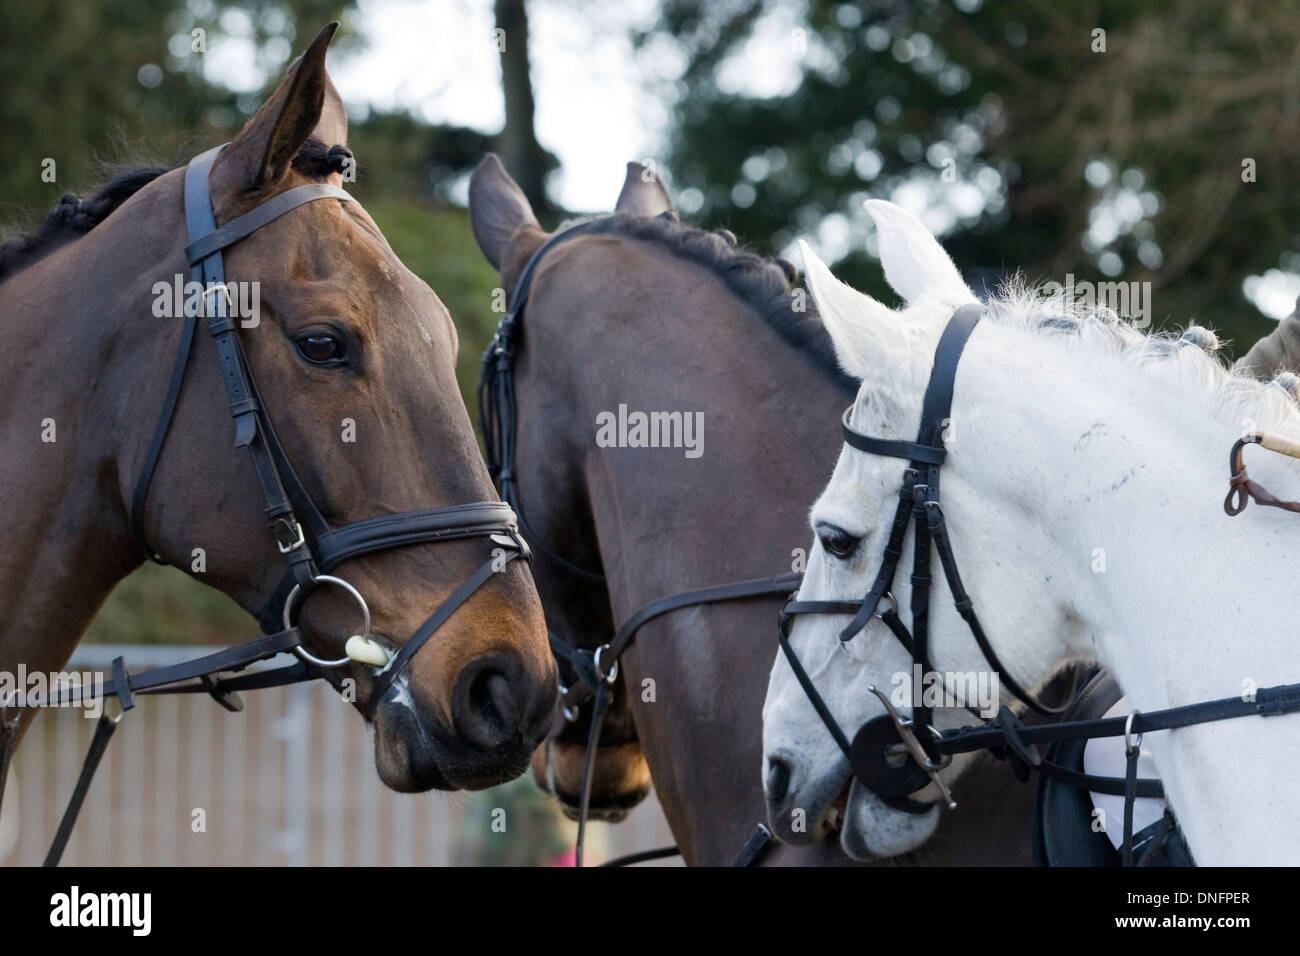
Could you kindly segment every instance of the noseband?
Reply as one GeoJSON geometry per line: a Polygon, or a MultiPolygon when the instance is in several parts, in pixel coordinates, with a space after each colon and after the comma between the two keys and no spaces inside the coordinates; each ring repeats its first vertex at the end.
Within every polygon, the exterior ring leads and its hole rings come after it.
{"type": "Polygon", "coordinates": [[[131,521],[134,537],[149,558],[163,564],[162,556],[148,544],[144,530],[145,502],[183,387],[199,315],[206,315],[235,425],[235,448],[247,448],[260,484],[272,536],[289,567],[259,618],[265,632],[292,631],[293,612],[319,583],[344,587],[361,606],[366,626],[348,642],[347,655],[332,660],[315,656],[296,643],[291,648],[306,662],[321,668],[337,668],[357,660],[377,668],[367,709],[369,717],[419,648],[492,574],[517,557],[529,557],[509,506],[496,500],[381,516],[334,528],[322,516],[293,469],[255,384],[230,306],[234,300],[227,287],[222,251],[300,205],[317,200],[353,201],[349,193],[331,184],[310,184],[288,189],[222,226],[217,228],[209,194],[209,173],[221,146],[193,158],[185,173],[184,202],[188,241],[185,251],[192,277],[204,290],[199,307],[184,317],[180,341],[162,411],[144,460],[132,500],[131,521]],[[374,552],[419,544],[486,537],[495,552],[435,610],[394,656],[370,640],[368,607],[359,592],[344,580],[327,574],[344,561],[374,552]]]}
{"type": "MultiPolygon", "coordinates": [[[[895,515],[875,582],[861,601],[787,601],[779,617],[780,646],[805,694],[849,763],[855,778],[890,807],[917,815],[929,812],[934,805],[911,797],[932,783],[952,810],[957,805],[939,774],[956,754],[988,749],[997,757],[1010,760],[1023,781],[1031,770],[1091,791],[1125,796],[1123,863],[1134,864],[1134,846],[1143,844],[1145,831],[1135,836],[1131,827],[1135,798],[1164,796],[1160,780],[1136,778],[1142,734],[1251,715],[1273,716],[1300,711],[1300,683],[1257,690],[1254,699],[1230,698],[1114,718],[1064,721],[1027,727],[1004,705],[992,722],[940,732],[933,725],[932,707],[917,704],[909,719],[896,710],[885,693],[869,687],[887,711],[863,725],[851,741],[836,720],[790,644],[790,629],[795,616],[806,614],[853,615],[838,637],[847,644],[875,617],[883,622],[912,657],[914,668],[933,673],[928,657],[928,624],[932,547],[936,549],[958,612],[970,629],[992,672],[1028,708],[1045,717],[1057,717],[1069,709],[1077,688],[1073,688],[1060,707],[1038,701],[1010,676],[992,648],[959,575],[940,502],[940,470],[947,456],[942,437],[950,415],[957,366],[968,339],[984,313],[981,305],[973,304],[957,309],[940,337],[923,403],[920,428],[915,443],[861,435],[848,424],[852,406],[844,414],[842,425],[845,443],[860,451],[908,461],[895,515]],[[1124,735],[1127,772],[1123,779],[1083,774],[1043,758],[1034,745],[1124,735]],[[890,593],[910,522],[914,530],[914,557],[910,608],[913,626],[908,630],[890,593]]],[[[1233,452],[1234,473],[1245,479],[1238,443],[1233,452]]],[[[1137,864],[1147,862],[1159,848],[1158,840],[1137,864]]]]}

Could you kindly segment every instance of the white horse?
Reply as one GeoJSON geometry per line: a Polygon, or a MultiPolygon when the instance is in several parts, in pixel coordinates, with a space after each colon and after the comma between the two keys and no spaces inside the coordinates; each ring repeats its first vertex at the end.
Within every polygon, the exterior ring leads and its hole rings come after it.
{"type": "MultiPolygon", "coordinates": [[[[1296,560],[1300,518],[1260,506],[1231,519],[1224,512],[1228,450],[1243,431],[1257,428],[1300,438],[1300,410],[1284,389],[1233,374],[1194,343],[1214,338],[1203,330],[1180,338],[1143,335],[1104,310],[1094,312],[1017,287],[990,299],[958,365],[943,475],[944,510],[958,565],[993,648],[1011,679],[1032,691],[1070,660],[1097,660],[1114,671],[1133,708],[1147,712],[1300,681],[1296,560]]],[[[870,201],[886,279],[907,305],[896,311],[838,281],[805,245],[807,281],[845,370],[863,381],[849,421],[859,433],[908,441],[915,438],[937,338],[956,308],[977,301],[940,245],[921,223],[891,203],[870,201]]],[[[1294,771],[1300,716],[1252,716],[1146,735],[1170,800],[1197,864],[1300,864],[1300,787],[1294,771]]],[[[920,815],[891,808],[859,783],[782,656],[777,656],[764,709],[764,771],[771,821],[779,837],[794,843],[826,838],[840,817],[844,850],[860,859],[900,854],[922,845],[939,824],[939,805],[920,815]]],[[[862,599],[877,573],[907,462],[846,447],[810,517],[816,537],[798,598],[805,601],[862,599]]],[[[846,734],[885,711],[868,686],[889,689],[911,683],[910,657],[878,619],[846,644],[838,640],[846,615],[804,615],[793,623],[792,646],[846,734]]],[[[939,672],[985,672],[989,669],[933,561],[929,657],[939,672]]],[[[1300,465],[1257,449],[1247,455],[1251,476],[1282,497],[1300,497],[1300,465]]],[[[910,533],[892,592],[906,620],[912,552],[910,533]]],[[[973,722],[967,711],[943,708],[935,716],[940,729],[973,722]]],[[[941,776],[949,788],[971,760],[958,756],[941,776]]],[[[936,800],[932,784],[913,798],[936,800]]]]}

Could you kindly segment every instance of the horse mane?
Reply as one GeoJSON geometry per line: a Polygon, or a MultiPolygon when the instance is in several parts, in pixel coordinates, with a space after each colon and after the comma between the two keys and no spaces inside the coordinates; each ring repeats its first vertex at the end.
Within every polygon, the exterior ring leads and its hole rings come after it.
{"type": "Polygon", "coordinates": [[[797,309],[794,284],[797,274],[793,264],[778,257],[768,258],[738,247],[735,235],[724,229],[710,231],[680,222],[676,213],[670,211],[655,217],[644,217],[616,214],[598,221],[590,228],[593,233],[619,235],[657,243],[671,252],[704,267],[718,276],[731,291],[755,312],[788,344],[850,397],[856,395],[859,383],[841,369],[829,336],[821,322],[811,295],[805,291],[797,309]]]}
{"type": "Polygon", "coordinates": [[[1106,307],[1095,308],[1061,294],[1051,295],[1017,275],[1008,280],[987,303],[987,317],[997,324],[1019,330],[1036,337],[1054,340],[1071,351],[1071,360],[1100,366],[1117,362],[1139,369],[1169,391],[1183,396],[1187,403],[1197,403],[1211,416],[1241,431],[1243,419],[1251,419],[1255,426],[1300,437],[1300,376],[1281,369],[1272,380],[1261,380],[1227,365],[1219,354],[1221,342],[1211,330],[1193,323],[1180,330],[1148,333],[1133,326],[1106,307]]]}
{"type": "MultiPolygon", "coordinates": [[[[0,283],[67,243],[81,237],[104,221],[133,195],[157,178],[170,171],[169,167],[158,165],[144,165],[117,171],[111,179],[97,188],[89,199],[83,200],[71,193],[64,195],[57,206],[48,213],[36,232],[19,236],[0,244],[0,283]]],[[[342,171],[346,162],[353,160],[352,152],[343,145],[328,146],[313,136],[304,145],[292,162],[292,167],[308,178],[323,180],[333,172],[342,171]]]]}

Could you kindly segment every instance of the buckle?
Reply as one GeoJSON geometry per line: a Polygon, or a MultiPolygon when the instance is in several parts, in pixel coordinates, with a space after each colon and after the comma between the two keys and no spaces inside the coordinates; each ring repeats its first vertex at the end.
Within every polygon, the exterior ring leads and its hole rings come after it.
{"type": "Polygon", "coordinates": [[[277,546],[281,554],[287,555],[297,550],[305,544],[305,536],[301,524],[294,519],[280,518],[277,522],[277,546]],[[287,544],[278,534],[279,528],[287,531],[290,537],[294,537],[296,532],[296,538],[287,544]]]}
{"type": "Polygon", "coordinates": [[[205,318],[216,317],[228,318],[232,316],[235,308],[235,303],[233,294],[225,282],[207,284],[200,296],[200,302],[203,310],[201,316],[205,318]],[[218,311],[212,311],[209,301],[210,296],[217,292],[221,293],[228,308],[218,311]]]}
{"type": "Polygon", "coordinates": [[[612,686],[616,680],[619,673],[620,662],[616,658],[608,674],[604,671],[601,661],[602,653],[610,650],[609,644],[603,644],[595,650],[592,660],[592,668],[597,678],[608,686],[612,686]]]}

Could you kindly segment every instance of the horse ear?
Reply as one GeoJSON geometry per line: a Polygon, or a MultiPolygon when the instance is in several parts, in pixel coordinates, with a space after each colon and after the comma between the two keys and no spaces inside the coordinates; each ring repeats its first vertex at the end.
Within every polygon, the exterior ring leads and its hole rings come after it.
{"type": "Polygon", "coordinates": [[[935,298],[955,306],[975,300],[975,296],[964,282],[952,260],[927,228],[913,216],[894,204],[883,200],[868,200],[865,205],[874,220],[878,230],[880,255],[885,277],[891,287],[910,305],[926,297],[935,298]]]}
{"type": "Polygon", "coordinates": [[[615,206],[615,212],[640,217],[653,217],[672,210],[671,199],[654,171],[636,162],[628,162],[625,181],[615,206]]]}
{"type": "Polygon", "coordinates": [[[496,155],[490,152],[476,166],[471,176],[469,188],[469,209],[472,232],[481,251],[495,269],[501,271],[505,254],[513,237],[522,226],[540,227],[522,188],[509,175],[496,155]]]}
{"type": "Polygon", "coordinates": [[[805,277],[821,318],[830,336],[840,364],[846,373],[863,380],[872,366],[887,361],[895,351],[906,347],[906,338],[898,316],[885,305],[839,281],[804,241],[800,240],[799,245],[804,265],[805,277]]]}
{"type": "Polygon", "coordinates": [[[218,161],[224,169],[233,170],[243,189],[259,189],[276,183],[288,173],[293,159],[314,133],[326,146],[345,144],[347,124],[343,104],[325,69],[326,50],[339,24],[333,21],[321,31],[304,54],[291,64],[281,84],[222,153],[218,161]]]}

